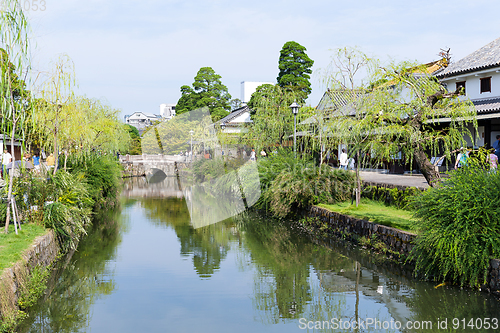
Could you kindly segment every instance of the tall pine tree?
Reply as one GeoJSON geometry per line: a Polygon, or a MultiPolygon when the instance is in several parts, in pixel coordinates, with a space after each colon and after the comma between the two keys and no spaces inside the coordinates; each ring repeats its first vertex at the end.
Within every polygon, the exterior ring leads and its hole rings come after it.
{"type": "Polygon", "coordinates": [[[282,48],[279,59],[279,73],[277,78],[278,86],[294,91],[300,100],[296,101],[303,105],[311,91],[310,76],[312,73],[311,67],[313,66],[314,61],[310,59],[305,52],[306,48],[298,43],[293,41],[288,41],[282,48]]]}

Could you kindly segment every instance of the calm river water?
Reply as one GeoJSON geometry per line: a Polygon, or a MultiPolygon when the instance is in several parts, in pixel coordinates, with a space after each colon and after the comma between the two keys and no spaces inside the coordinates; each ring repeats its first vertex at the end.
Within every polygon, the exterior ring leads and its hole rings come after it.
{"type": "Polygon", "coordinates": [[[127,191],[128,198],[124,198],[120,212],[102,218],[104,223],[97,224],[70,258],[61,261],[58,271],[54,273],[46,296],[31,312],[21,332],[299,332],[446,332],[450,331],[493,332],[500,330],[500,303],[496,298],[479,292],[415,281],[410,275],[376,257],[344,244],[319,245],[291,226],[254,213],[247,213],[203,228],[193,229],[184,198],[159,198],[158,193],[147,196],[147,188],[141,187],[140,197],[134,197],[134,191],[127,191]],[[483,330],[470,328],[471,318],[475,328],[482,324],[483,330]],[[359,330],[351,329],[359,324],[359,330]]]}

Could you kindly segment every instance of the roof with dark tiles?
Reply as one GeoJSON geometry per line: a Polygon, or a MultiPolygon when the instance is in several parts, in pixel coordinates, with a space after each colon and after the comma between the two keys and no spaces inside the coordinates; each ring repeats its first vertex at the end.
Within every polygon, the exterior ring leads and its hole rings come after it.
{"type": "Polygon", "coordinates": [[[500,97],[496,97],[498,98],[485,99],[481,100],[472,100],[472,102],[475,106],[478,114],[482,114],[500,111],[500,97]]]}
{"type": "Polygon", "coordinates": [[[435,75],[439,78],[443,78],[462,74],[496,67],[500,67],[500,38],[495,40],[456,62],[449,66],[435,75]]]}
{"type": "Polygon", "coordinates": [[[241,107],[233,110],[232,111],[230,114],[216,122],[217,124],[224,123],[227,125],[229,125],[232,120],[237,117],[241,115],[246,112],[250,112],[249,106],[245,105],[241,107]]]}

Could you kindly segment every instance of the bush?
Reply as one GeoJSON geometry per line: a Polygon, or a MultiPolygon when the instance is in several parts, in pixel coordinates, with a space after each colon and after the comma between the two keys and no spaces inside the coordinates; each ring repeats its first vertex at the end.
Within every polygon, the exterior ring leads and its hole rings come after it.
{"type": "Polygon", "coordinates": [[[367,186],[363,188],[362,197],[368,198],[374,200],[382,202],[388,205],[394,206],[400,209],[411,209],[411,204],[412,198],[416,195],[422,191],[415,187],[408,187],[403,190],[396,187],[392,188],[388,188],[381,186],[367,186]]]}
{"type": "Polygon", "coordinates": [[[68,165],[72,173],[77,174],[83,174],[83,177],[88,185],[90,197],[94,200],[95,205],[94,208],[97,209],[104,206],[114,205],[119,190],[122,173],[121,166],[114,156],[108,155],[101,155],[93,154],[93,155],[81,157],[75,157],[68,159],[68,165]]]}
{"type": "Polygon", "coordinates": [[[486,170],[479,164],[472,164],[453,172],[437,187],[429,189],[414,198],[413,203],[420,233],[417,239],[416,244],[411,254],[411,259],[415,260],[417,270],[438,280],[449,280],[463,285],[478,286],[486,281],[490,258],[500,258],[500,206],[499,202],[500,194],[500,173],[493,173],[486,170]]]}
{"type": "Polygon", "coordinates": [[[350,198],[355,184],[354,179],[354,174],[344,170],[334,169],[326,165],[322,165],[321,167],[315,166],[313,162],[306,160],[294,160],[279,158],[269,161],[265,161],[259,165],[259,172],[263,189],[263,193],[260,204],[269,207],[272,213],[280,217],[284,217],[296,210],[305,208],[318,203],[333,203],[346,200],[350,198]],[[277,172],[281,167],[281,170],[275,179],[273,179],[273,173],[277,172]]]}

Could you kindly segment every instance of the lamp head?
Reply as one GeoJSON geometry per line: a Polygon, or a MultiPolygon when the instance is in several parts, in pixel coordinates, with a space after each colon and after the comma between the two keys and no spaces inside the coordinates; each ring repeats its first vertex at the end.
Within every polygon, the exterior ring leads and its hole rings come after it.
{"type": "Polygon", "coordinates": [[[291,106],[290,104],[290,108],[291,108],[294,115],[297,115],[300,107],[300,105],[298,105],[295,101],[291,106]]]}

